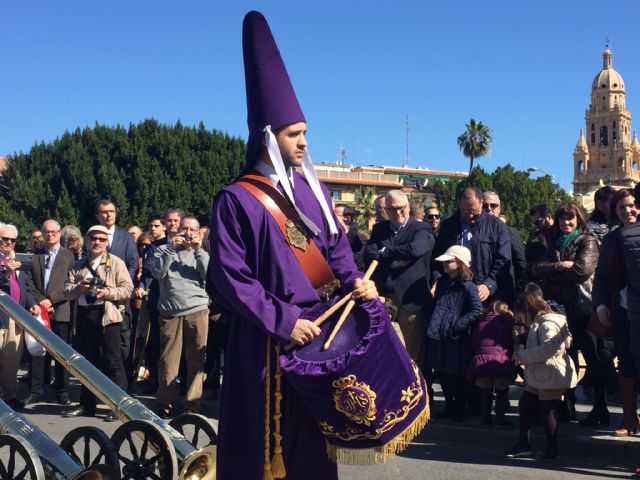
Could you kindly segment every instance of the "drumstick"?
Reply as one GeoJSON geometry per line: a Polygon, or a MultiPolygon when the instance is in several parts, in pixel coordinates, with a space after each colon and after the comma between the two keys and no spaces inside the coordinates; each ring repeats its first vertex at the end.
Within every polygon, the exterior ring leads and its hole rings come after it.
{"type": "MultiPolygon", "coordinates": [[[[345,308],[333,329],[329,337],[323,346],[323,350],[327,350],[339,330],[349,314],[355,305],[356,301],[352,298],[347,304],[345,308]]],[[[369,280],[378,265],[378,260],[373,260],[366,272],[363,278],[363,281],[369,280]]]]}
{"type": "MultiPolygon", "coordinates": [[[[349,293],[342,298],[333,305],[328,309],[314,321],[314,325],[318,326],[322,325],[325,321],[345,304],[352,297],[352,293],[349,293]]],[[[286,345],[285,350],[289,350],[297,344],[292,341],[286,345]]]]}

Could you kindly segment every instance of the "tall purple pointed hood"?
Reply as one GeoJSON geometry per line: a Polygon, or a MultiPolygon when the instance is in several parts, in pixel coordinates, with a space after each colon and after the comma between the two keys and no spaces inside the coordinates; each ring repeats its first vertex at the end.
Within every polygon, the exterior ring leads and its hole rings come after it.
{"type": "Polygon", "coordinates": [[[264,16],[256,11],[251,11],[245,16],[243,24],[243,48],[249,132],[246,160],[246,168],[250,168],[256,160],[263,137],[263,129],[269,124],[274,131],[284,126],[305,120],[286,69],[268,24],[264,16]]]}

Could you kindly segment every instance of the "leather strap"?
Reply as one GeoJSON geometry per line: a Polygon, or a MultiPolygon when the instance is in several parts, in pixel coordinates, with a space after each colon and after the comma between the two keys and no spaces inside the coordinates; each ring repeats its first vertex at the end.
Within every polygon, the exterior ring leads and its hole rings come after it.
{"type": "MultiPolygon", "coordinates": [[[[274,219],[305,274],[314,288],[318,290],[330,284],[335,288],[337,281],[329,265],[317,246],[308,235],[305,230],[301,230],[305,236],[305,249],[293,245],[287,230],[287,222],[292,221],[299,226],[299,229],[305,229],[298,215],[285,198],[271,183],[266,177],[255,173],[250,173],[241,177],[236,183],[244,188],[254,196],[261,203],[274,219]]],[[[324,294],[319,291],[320,296],[324,294]]]]}

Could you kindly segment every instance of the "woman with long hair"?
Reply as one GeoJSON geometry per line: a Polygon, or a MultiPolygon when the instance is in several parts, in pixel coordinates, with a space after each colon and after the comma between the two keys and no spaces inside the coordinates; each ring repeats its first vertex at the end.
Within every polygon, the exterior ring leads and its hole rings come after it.
{"type": "Polygon", "coordinates": [[[621,424],[613,431],[613,436],[627,436],[631,433],[636,433],[639,423],[637,414],[638,386],[637,379],[638,375],[633,362],[629,320],[627,316],[627,304],[625,278],[624,273],[618,264],[610,261],[610,256],[613,245],[617,242],[622,227],[635,223],[638,212],[635,203],[634,189],[625,188],[616,192],[610,199],[610,232],[603,238],[600,255],[594,279],[593,292],[593,304],[596,309],[597,319],[604,328],[613,328],[613,333],[615,354],[618,358],[617,373],[623,413],[621,424]]]}

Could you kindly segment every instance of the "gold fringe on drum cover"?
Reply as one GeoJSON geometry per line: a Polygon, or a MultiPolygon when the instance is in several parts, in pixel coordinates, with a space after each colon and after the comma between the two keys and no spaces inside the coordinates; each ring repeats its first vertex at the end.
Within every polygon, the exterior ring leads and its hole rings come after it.
{"type": "Polygon", "coordinates": [[[427,400],[424,409],[408,427],[391,441],[383,446],[374,448],[358,449],[340,447],[326,442],[326,451],[329,458],[335,463],[349,465],[365,465],[385,463],[388,458],[405,450],[411,442],[424,428],[427,424],[430,418],[430,413],[429,404],[427,400]]]}

